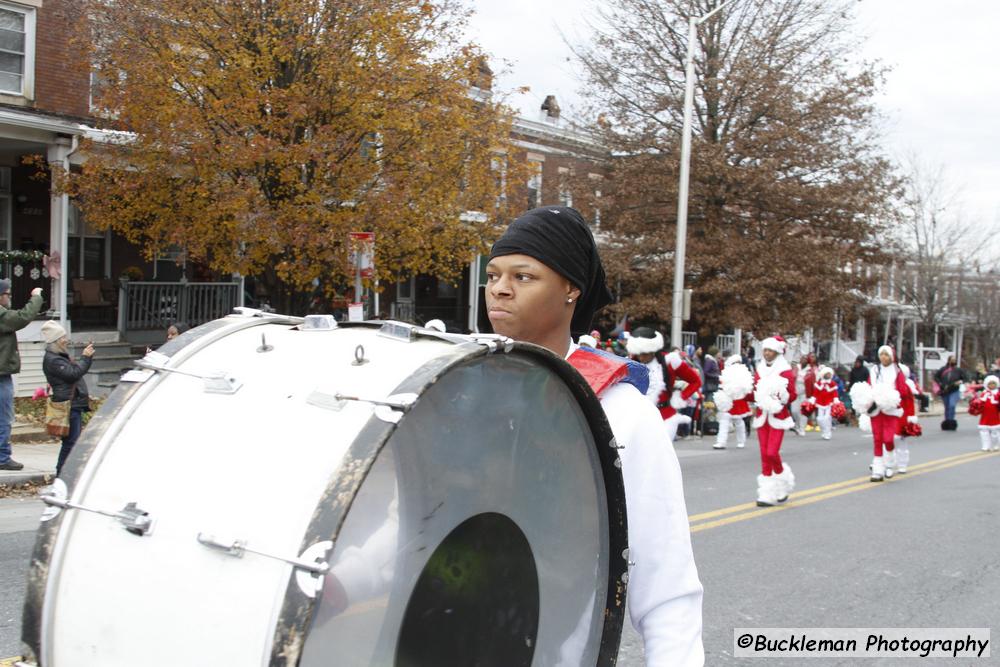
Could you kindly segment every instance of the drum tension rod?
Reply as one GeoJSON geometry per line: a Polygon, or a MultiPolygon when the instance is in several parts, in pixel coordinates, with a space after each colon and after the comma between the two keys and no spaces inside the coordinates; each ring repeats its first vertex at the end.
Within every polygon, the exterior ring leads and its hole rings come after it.
{"type": "Polygon", "coordinates": [[[63,509],[73,509],[92,513],[116,519],[121,523],[129,533],[139,536],[151,534],[154,522],[147,512],[138,507],[135,502],[130,502],[121,510],[117,512],[112,512],[84,506],[50,494],[43,494],[39,497],[45,504],[63,509]]]}
{"type": "Polygon", "coordinates": [[[170,368],[158,363],[152,363],[143,359],[134,362],[138,367],[196,378],[204,381],[204,389],[205,393],[232,394],[237,392],[242,385],[240,381],[233,377],[229,377],[223,372],[217,372],[210,374],[201,374],[193,373],[174,368],[170,368]]]}
{"type": "Polygon", "coordinates": [[[287,563],[298,569],[305,570],[317,575],[324,575],[328,573],[330,568],[328,563],[324,561],[311,561],[296,557],[285,557],[249,548],[245,540],[222,540],[211,534],[203,533],[198,533],[197,538],[198,542],[205,546],[219,550],[228,555],[241,559],[246,552],[287,563]]]}

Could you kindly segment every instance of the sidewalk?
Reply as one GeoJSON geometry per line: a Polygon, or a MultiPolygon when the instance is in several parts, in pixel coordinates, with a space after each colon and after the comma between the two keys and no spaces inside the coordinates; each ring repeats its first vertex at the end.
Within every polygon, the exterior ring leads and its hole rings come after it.
{"type": "Polygon", "coordinates": [[[26,483],[45,483],[55,477],[55,468],[61,441],[48,435],[41,425],[22,421],[18,419],[12,427],[11,440],[13,453],[12,458],[24,465],[23,469],[16,471],[0,470],[0,487],[20,485],[26,483]]]}

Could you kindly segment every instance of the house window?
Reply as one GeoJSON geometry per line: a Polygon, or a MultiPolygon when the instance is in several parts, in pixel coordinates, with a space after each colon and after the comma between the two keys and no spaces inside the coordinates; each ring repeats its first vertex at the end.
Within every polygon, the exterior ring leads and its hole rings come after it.
{"type": "Polygon", "coordinates": [[[572,207],[573,205],[573,200],[570,188],[570,183],[571,173],[569,168],[564,167],[560,167],[558,171],[559,173],[559,186],[560,190],[559,195],[559,202],[561,206],[572,207]]]}
{"type": "Polygon", "coordinates": [[[530,162],[531,175],[527,182],[527,207],[529,210],[542,206],[542,173],[543,163],[536,161],[530,162]]]}
{"type": "Polygon", "coordinates": [[[80,213],[76,206],[71,205],[69,211],[69,239],[68,268],[71,278],[99,279],[107,277],[108,267],[110,233],[95,230],[86,221],[80,213]]]}
{"type": "Polygon", "coordinates": [[[34,8],[24,8],[0,2],[0,92],[32,98],[33,94],[35,12],[34,8]]]}

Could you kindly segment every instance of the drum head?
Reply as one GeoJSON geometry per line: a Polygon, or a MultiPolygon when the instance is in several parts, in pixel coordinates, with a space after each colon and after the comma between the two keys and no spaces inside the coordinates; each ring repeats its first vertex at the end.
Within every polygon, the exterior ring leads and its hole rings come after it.
{"type": "MultiPolygon", "coordinates": [[[[595,441],[593,419],[582,407],[578,392],[548,364],[538,364],[538,354],[516,353],[469,358],[431,381],[378,454],[347,513],[329,558],[330,566],[299,661],[302,666],[394,664],[407,667],[453,665],[504,666],[599,664],[603,644],[617,645],[622,615],[619,607],[606,614],[609,591],[614,598],[624,563],[611,549],[624,543],[622,516],[609,516],[609,507],[623,507],[620,482],[609,487],[604,478],[615,451],[595,441]]],[[[601,408],[591,394],[590,410],[601,408]]]]}

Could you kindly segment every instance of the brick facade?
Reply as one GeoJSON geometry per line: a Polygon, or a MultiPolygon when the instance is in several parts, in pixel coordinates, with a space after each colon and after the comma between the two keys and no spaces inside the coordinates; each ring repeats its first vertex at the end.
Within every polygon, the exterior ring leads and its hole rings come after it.
{"type": "Polygon", "coordinates": [[[89,58],[85,44],[86,33],[75,8],[78,4],[63,0],[46,0],[37,13],[35,60],[35,97],[33,107],[39,111],[80,118],[89,116],[89,58]]]}

